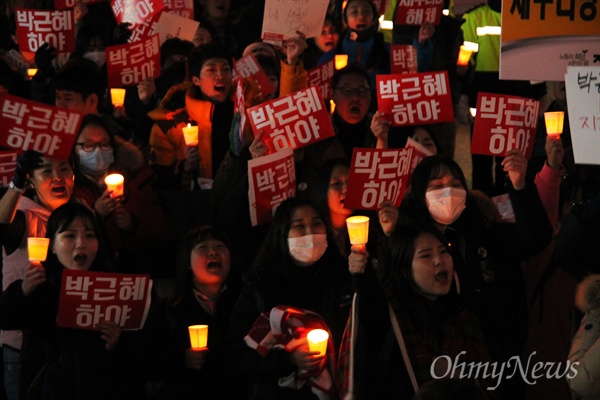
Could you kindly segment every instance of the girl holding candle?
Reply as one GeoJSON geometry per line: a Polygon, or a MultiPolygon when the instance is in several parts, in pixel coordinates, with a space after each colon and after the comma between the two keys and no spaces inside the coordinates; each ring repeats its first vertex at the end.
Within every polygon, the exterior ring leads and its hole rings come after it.
{"type": "MultiPolygon", "coordinates": [[[[46,157],[36,151],[31,150],[18,154],[15,174],[7,190],[0,200],[0,242],[3,248],[2,269],[2,286],[4,291],[12,281],[23,278],[23,265],[28,265],[27,237],[45,237],[48,217],[52,211],[69,201],[74,189],[74,178],[73,171],[69,162],[46,157]]],[[[17,330],[2,331],[1,340],[4,358],[4,378],[8,398],[17,400],[19,396],[20,367],[23,356],[20,352],[22,341],[22,332],[17,330]]]]}
{"type": "Polygon", "coordinates": [[[229,366],[236,374],[247,379],[251,385],[251,398],[272,399],[311,399],[315,398],[308,385],[295,389],[279,386],[278,380],[303,371],[311,371],[321,367],[324,358],[309,350],[305,341],[292,351],[272,348],[265,357],[249,346],[244,339],[261,313],[267,313],[277,306],[284,306],[309,310],[320,315],[331,331],[333,343],[337,350],[347,318],[353,291],[347,268],[347,263],[327,240],[327,229],[321,216],[311,202],[295,198],[290,198],[282,202],[277,209],[263,248],[255,262],[255,266],[244,274],[244,288],[233,310],[227,343],[227,358],[229,366]]]}
{"type": "Polygon", "coordinates": [[[162,382],[159,398],[167,400],[196,398],[211,399],[237,399],[244,398],[239,385],[232,384],[234,378],[224,363],[225,340],[233,306],[240,292],[240,284],[239,277],[232,263],[228,238],[223,232],[210,226],[203,226],[191,230],[182,240],[178,251],[175,291],[169,300],[157,302],[145,328],[150,341],[149,352],[151,356],[149,362],[152,367],[151,379],[162,382]],[[192,349],[188,327],[194,325],[208,325],[208,339],[206,348],[200,350],[192,349]]]}
{"type": "Polygon", "coordinates": [[[353,274],[357,295],[358,318],[360,330],[355,340],[354,391],[356,398],[389,398],[390,393],[399,398],[411,398],[421,385],[447,373],[448,365],[440,362],[438,358],[443,355],[453,360],[461,353],[461,362],[489,362],[490,358],[477,320],[470,310],[464,306],[453,285],[454,277],[453,260],[445,237],[438,230],[406,225],[396,231],[389,237],[389,245],[380,262],[380,269],[376,271],[368,266],[366,253],[355,247],[349,258],[349,270],[353,274]],[[401,340],[405,343],[405,350],[400,347],[401,340]]]}
{"type": "MultiPolygon", "coordinates": [[[[484,211],[473,192],[467,192],[467,184],[461,168],[455,161],[439,155],[427,157],[417,165],[412,175],[411,190],[400,208],[399,222],[396,229],[402,229],[403,225],[415,223],[434,228],[442,232],[450,244],[460,287],[461,296],[479,319],[491,353],[495,360],[504,361],[517,354],[521,354],[526,334],[527,319],[524,281],[521,269],[521,261],[539,253],[550,241],[552,229],[535,186],[524,179],[528,161],[518,150],[511,150],[504,159],[502,166],[507,171],[512,185],[508,193],[514,210],[516,223],[500,223],[496,218],[497,212],[493,215],[484,211]]],[[[515,381],[504,381],[510,385],[515,381]]]]}
{"type": "Polygon", "coordinates": [[[73,399],[138,398],[143,391],[142,380],[137,379],[133,371],[139,370],[133,346],[127,344],[127,337],[113,321],[101,321],[96,326],[97,330],[69,329],[56,326],[62,271],[66,269],[90,271],[101,271],[110,269],[111,263],[98,221],[92,211],[83,204],[72,202],[56,208],[49,217],[46,235],[50,240],[47,260],[41,263],[34,261],[26,265],[24,277],[13,282],[5,291],[0,302],[0,326],[4,329],[25,329],[28,333],[23,347],[40,346],[38,340],[43,340],[43,366],[30,387],[28,394],[37,393],[40,399],[68,398],[73,399]]]}
{"type": "Polygon", "coordinates": [[[102,218],[111,246],[118,255],[116,262],[118,270],[133,272],[154,272],[159,266],[159,251],[164,248],[168,238],[168,221],[152,185],[156,178],[155,172],[144,162],[141,152],[133,145],[111,134],[109,129],[100,116],[89,114],[84,117],[73,151],[76,187],[74,196],[94,210],[102,218]],[[106,186],[105,177],[114,171],[124,176],[124,196],[115,196],[106,186]]]}

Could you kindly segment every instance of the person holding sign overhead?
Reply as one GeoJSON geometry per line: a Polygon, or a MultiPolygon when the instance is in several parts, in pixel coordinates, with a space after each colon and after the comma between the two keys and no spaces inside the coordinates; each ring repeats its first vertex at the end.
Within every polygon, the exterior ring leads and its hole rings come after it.
{"type": "MultiPolygon", "coordinates": [[[[33,150],[28,150],[18,155],[15,173],[7,191],[0,200],[0,242],[3,248],[2,271],[3,291],[14,281],[23,278],[22,266],[28,264],[27,237],[45,237],[48,218],[51,212],[71,199],[74,188],[74,173],[68,161],[49,158],[33,150]]],[[[8,399],[19,399],[20,364],[22,339],[22,333],[18,330],[2,330],[1,342],[4,356],[5,383],[8,399]]]]}
{"type": "MultiPolygon", "coordinates": [[[[115,399],[138,398],[143,391],[142,381],[135,374],[140,366],[133,346],[117,324],[109,320],[100,321],[93,330],[59,328],[56,323],[61,287],[61,276],[64,269],[87,271],[108,271],[111,267],[111,262],[99,223],[92,211],[83,204],[74,202],[65,204],[55,209],[49,217],[46,235],[50,240],[48,255],[45,262],[26,262],[24,277],[13,282],[5,291],[0,302],[0,326],[4,329],[22,329],[35,334],[43,339],[43,365],[27,389],[26,395],[41,399],[67,398],[72,399],[115,399]]],[[[37,336],[28,336],[33,340],[38,340],[37,336]]],[[[24,345],[36,345],[26,341],[24,345]]]]}

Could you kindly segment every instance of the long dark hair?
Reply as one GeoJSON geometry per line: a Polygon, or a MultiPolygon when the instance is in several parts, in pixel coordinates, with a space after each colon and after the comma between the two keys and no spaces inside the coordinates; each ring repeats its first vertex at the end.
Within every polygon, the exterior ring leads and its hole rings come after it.
{"type": "Polygon", "coordinates": [[[329,186],[332,172],[336,166],[345,166],[350,168],[350,163],[347,159],[340,158],[329,160],[323,164],[317,177],[316,187],[313,193],[313,199],[319,213],[322,217],[326,224],[328,229],[328,234],[331,234],[332,224],[330,211],[328,202],[329,186]]]}
{"type": "Polygon", "coordinates": [[[94,232],[98,241],[98,251],[94,260],[90,267],[89,271],[108,271],[112,269],[112,264],[105,238],[105,233],[101,225],[93,211],[85,205],[74,201],[65,204],[55,209],[51,214],[48,220],[46,233],[46,237],[50,239],[48,255],[44,265],[50,280],[59,278],[64,267],[59,260],[56,254],[52,251],[57,234],[61,233],[68,229],[71,224],[76,218],[80,218],[86,228],[91,228],[94,232]]]}
{"type": "Polygon", "coordinates": [[[468,191],[468,187],[464,173],[458,163],[452,159],[442,155],[435,155],[423,159],[416,167],[412,175],[411,182],[411,190],[409,198],[409,202],[418,216],[417,219],[422,219],[433,224],[433,220],[429,213],[426,201],[426,194],[429,183],[432,179],[436,179],[441,177],[448,173],[460,180],[464,189],[468,191]]]}
{"type": "Polygon", "coordinates": [[[287,266],[291,265],[293,261],[289,253],[289,249],[287,240],[289,231],[291,226],[291,219],[292,215],[296,209],[305,206],[313,208],[318,214],[318,209],[312,201],[299,198],[293,197],[285,200],[279,205],[276,211],[265,241],[260,251],[255,260],[253,266],[270,270],[273,272],[286,274],[287,266]]]}
{"type": "MultiPolygon", "coordinates": [[[[191,254],[193,249],[200,243],[207,240],[216,240],[224,243],[231,254],[231,247],[226,233],[214,227],[207,225],[191,229],[182,240],[179,246],[177,255],[176,274],[175,290],[171,299],[170,304],[174,306],[180,303],[193,286],[193,273],[191,267],[191,254]]],[[[229,276],[232,276],[231,269],[229,276]]],[[[231,267],[233,268],[233,262],[231,267]]]]}
{"type": "Polygon", "coordinates": [[[448,241],[438,229],[421,224],[410,224],[401,226],[390,235],[382,255],[378,275],[381,285],[392,305],[398,305],[402,303],[407,299],[415,296],[416,285],[414,281],[412,266],[415,250],[415,243],[417,238],[424,234],[432,234],[438,241],[449,249],[448,241]]]}

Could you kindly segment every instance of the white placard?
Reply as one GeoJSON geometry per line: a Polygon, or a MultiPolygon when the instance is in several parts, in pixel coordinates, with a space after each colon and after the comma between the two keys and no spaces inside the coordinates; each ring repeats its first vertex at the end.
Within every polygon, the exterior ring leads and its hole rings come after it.
{"type": "Polygon", "coordinates": [[[568,67],[565,76],[565,80],[568,108],[569,125],[572,139],[574,158],[576,164],[589,164],[600,165],[600,67],[568,67]]]}
{"type": "Polygon", "coordinates": [[[315,37],[321,34],[329,0],[266,0],[265,4],[262,31],[262,36],[263,41],[279,45],[281,45],[284,40],[297,35],[296,31],[301,31],[305,34],[307,38],[315,37]]]}

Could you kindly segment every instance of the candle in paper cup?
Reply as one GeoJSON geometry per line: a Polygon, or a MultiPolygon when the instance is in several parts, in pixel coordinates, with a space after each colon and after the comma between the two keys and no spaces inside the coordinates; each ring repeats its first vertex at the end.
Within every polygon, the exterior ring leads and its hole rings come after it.
{"type": "Polygon", "coordinates": [[[564,112],[557,111],[559,112],[545,112],[544,114],[546,130],[548,135],[558,136],[562,133],[563,129],[564,121],[564,112]]]}
{"type": "Polygon", "coordinates": [[[473,51],[472,49],[464,45],[461,45],[460,48],[457,63],[457,65],[462,66],[467,66],[468,64],[473,51]]]}
{"type": "Polygon", "coordinates": [[[334,59],[335,69],[339,70],[343,68],[347,65],[348,61],[348,55],[346,54],[336,54],[334,59]]]}
{"type": "Polygon", "coordinates": [[[307,335],[308,344],[311,351],[319,351],[319,355],[322,356],[326,354],[329,335],[328,332],[322,329],[314,329],[309,331],[307,335]]]}
{"type": "Polygon", "coordinates": [[[189,122],[187,126],[182,128],[185,142],[189,146],[193,146],[198,144],[198,127],[196,126],[192,126],[189,122]]]}
{"type": "Polygon", "coordinates": [[[125,91],[126,93],[125,89],[119,88],[112,88],[110,89],[111,95],[111,99],[112,103],[115,107],[119,107],[124,105],[125,91]]]}
{"type": "Polygon", "coordinates": [[[190,338],[191,347],[195,350],[206,349],[207,345],[208,325],[193,325],[188,327],[189,334],[190,338]]]}
{"type": "Polygon", "coordinates": [[[29,261],[44,261],[46,260],[49,243],[49,238],[29,237],[27,238],[28,248],[28,253],[29,261]]]}
{"type": "Polygon", "coordinates": [[[350,243],[353,245],[359,245],[366,244],[368,241],[369,221],[369,217],[363,216],[353,216],[346,219],[346,222],[349,235],[350,243]]]}
{"type": "Polygon", "coordinates": [[[330,114],[333,114],[335,110],[336,105],[334,101],[332,100],[330,100],[330,114]]]}
{"type": "Polygon", "coordinates": [[[28,76],[29,78],[33,78],[36,74],[38,70],[39,69],[33,68],[29,68],[28,71],[28,76]]]}
{"type": "Polygon", "coordinates": [[[113,192],[110,197],[115,197],[122,196],[124,192],[124,179],[123,175],[119,174],[111,174],[105,177],[105,181],[108,190],[113,192]]]}

